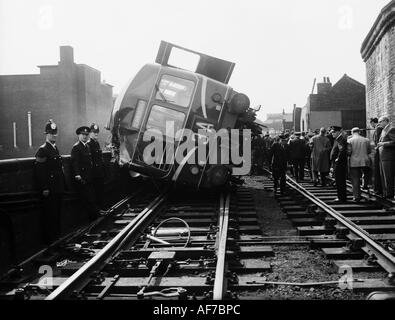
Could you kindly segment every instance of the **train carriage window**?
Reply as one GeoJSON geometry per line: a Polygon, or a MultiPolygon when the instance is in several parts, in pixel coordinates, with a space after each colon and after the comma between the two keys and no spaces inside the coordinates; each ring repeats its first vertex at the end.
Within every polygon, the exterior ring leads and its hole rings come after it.
{"type": "Polygon", "coordinates": [[[132,127],[132,122],[133,116],[135,112],[135,108],[131,108],[127,107],[129,108],[124,108],[119,111],[117,115],[117,119],[118,118],[120,122],[119,121],[120,128],[130,130],[135,130],[137,129],[132,127]]]}
{"type": "Polygon", "coordinates": [[[159,84],[157,87],[156,99],[177,105],[183,107],[188,107],[190,103],[193,92],[194,86],[194,82],[189,80],[184,79],[168,75],[163,75],[159,84]]]}
{"type": "Polygon", "coordinates": [[[196,72],[197,69],[201,58],[198,54],[185,50],[176,47],[172,47],[170,55],[168,61],[168,65],[183,69],[188,70],[192,72],[196,72]]]}
{"type": "Polygon", "coordinates": [[[183,127],[183,123],[185,118],[185,114],[184,113],[167,108],[158,105],[154,105],[151,110],[147,123],[146,128],[147,130],[152,129],[157,129],[161,131],[165,136],[166,132],[166,123],[168,123],[168,126],[174,124],[174,134],[183,127]]]}

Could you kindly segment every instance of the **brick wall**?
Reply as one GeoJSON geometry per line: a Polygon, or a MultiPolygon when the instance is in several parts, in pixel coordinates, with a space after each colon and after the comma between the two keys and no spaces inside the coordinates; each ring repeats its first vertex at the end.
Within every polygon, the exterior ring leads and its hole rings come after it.
{"type": "Polygon", "coordinates": [[[395,92],[394,88],[395,56],[395,26],[392,26],[382,38],[369,58],[366,62],[367,92],[366,98],[367,104],[367,119],[374,117],[379,117],[387,114],[391,119],[391,121],[395,121],[394,96],[395,92]]]}
{"type": "Polygon", "coordinates": [[[85,65],[74,64],[72,48],[68,47],[61,47],[61,60],[57,66],[40,66],[40,74],[32,75],[14,75],[0,76],[0,159],[34,156],[36,150],[45,141],[44,130],[45,123],[51,118],[59,125],[57,143],[62,154],[69,154],[73,144],[78,140],[75,131],[77,127],[95,122],[101,127],[100,141],[102,145],[108,138],[109,133],[103,128],[110,117],[112,106],[112,86],[101,83],[99,71],[85,65]],[[30,110],[32,117],[32,137],[33,147],[29,149],[28,140],[28,129],[27,114],[30,110]],[[13,121],[17,126],[17,150],[13,146],[13,121]]]}
{"type": "Polygon", "coordinates": [[[342,111],[311,111],[310,116],[310,124],[309,129],[313,130],[323,127],[327,128],[328,126],[335,125],[341,125],[342,119],[342,111]]]}
{"type": "Polygon", "coordinates": [[[365,86],[345,74],[334,86],[330,88],[330,83],[322,83],[329,88],[323,93],[309,95],[307,102],[302,111],[300,122],[300,126],[302,131],[314,130],[323,127],[328,127],[333,125],[342,126],[345,128],[358,126],[364,129],[366,120],[366,107],[365,86]]]}

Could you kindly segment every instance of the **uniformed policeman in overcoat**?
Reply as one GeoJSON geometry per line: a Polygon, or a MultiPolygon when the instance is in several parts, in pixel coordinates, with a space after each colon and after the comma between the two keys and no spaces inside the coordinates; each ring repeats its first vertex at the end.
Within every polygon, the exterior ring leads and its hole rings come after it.
{"type": "Polygon", "coordinates": [[[37,186],[42,200],[43,208],[41,216],[41,221],[43,229],[43,240],[48,245],[60,237],[61,231],[60,220],[62,203],[62,199],[65,187],[65,182],[62,162],[62,158],[56,145],[56,139],[58,131],[57,125],[51,120],[49,120],[45,127],[46,141],[37,151],[35,157],[35,174],[37,186]]]}
{"type": "Polygon", "coordinates": [[[93,185],[98,206],[102,209],[103,207],[104,185],[104,180],[105,176],[104,165],[102,154],[102,150],[98,141],[99,127],[97,124],[93,123],[90,127],[91,132],[90,133],[90,139],[88,143],[91,152],[93,165],[93,185]]]}
{"type": "Polygon", "coordinates": [[[91,151],[88,142],[89,141],[90,127],[84,126],[77,129],[76,132],[79,138],[79,142],[75,143],[71,151],[71,157],[72,177],[75,184],[75,187],[85,210],[89,213],[89,217],[91,221],[95,220],[99,214],[99,209],[96,202],[93,184],[93,164],[91,151]]]}
{"type": "Polygon", "coordinates": [[[330,157],[333,166],[336,184],[338,198],[334,201],[337,202],[343,203],[347,201],[347,193],[346,182],[348,169],[347,146],[347,138],[346,134],[341,127],[333,126],[331,131],[334,139],[334,145],[331,152],[330,157]]]}

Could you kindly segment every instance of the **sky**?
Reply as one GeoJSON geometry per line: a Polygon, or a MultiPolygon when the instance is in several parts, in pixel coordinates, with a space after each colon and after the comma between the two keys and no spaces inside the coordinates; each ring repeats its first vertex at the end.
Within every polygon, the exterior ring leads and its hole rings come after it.
{"type": "Polygon", "coordinates": [[[144,64],[154,62],[160,41],[164,40],[197,51],[237,63],[229,83],[235,91],[248,94],[252,106],[263,106],[257,117],[264,120],[267,113],[291,112],[294,104],[303,108],[312,89],[314,78],[321,82],[324,76],[330,78],[333,84],[345,74],[366,85],[365,65],[360,54],[361,45],[381,10],[390,0],[186,0],[0,0],[0,74],[27,74],[39,72],[37,65],[57,64],[59,60],[59,45],[71,45],[74,49],[75,62],[89,65],[101,71],[102,79],[114,86],[114,93],[118,93],[144,64]]]}

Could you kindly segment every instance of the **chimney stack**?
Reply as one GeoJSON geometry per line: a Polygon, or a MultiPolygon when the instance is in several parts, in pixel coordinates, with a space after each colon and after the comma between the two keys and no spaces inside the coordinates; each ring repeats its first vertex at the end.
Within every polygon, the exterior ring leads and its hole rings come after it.
{"type": "Polygon", "coordinates": [[[60,62],[69,64],[74,63],[74,60],[73,47],[69,46],[60,46],[60,62]]]}
{"type": "Polygon", "coordinates": [[[321,83],[318,83],[317,86],[317,94],[327,94],[330,90],[332,87],[332,83],[331,85],[329,77],[324,77],[323,80],[325,82],[321,83]]]}

